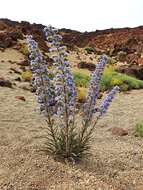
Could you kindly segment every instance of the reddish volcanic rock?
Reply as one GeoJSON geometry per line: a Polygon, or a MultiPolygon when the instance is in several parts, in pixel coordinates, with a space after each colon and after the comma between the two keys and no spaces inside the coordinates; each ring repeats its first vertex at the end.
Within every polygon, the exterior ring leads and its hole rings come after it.
{"type": "Polygon", "coordinates": [[[15,45],[18,39],[23,39],[23,37],[22,33],[16,31],[14,32],[1,32],[0,35],[0,48],[5,48],[3,49],[11,47],[15,45]]]}
{"type": "Polygon", "coordinates": [[[4,48],[4,49],[9,47],[12,46],[13,43],[11,38],[7,36],[7,33],[0,33],[0,48],[4,48]]]}
{"type": "Polygon", "coordinates": [[[28,22],[23,21],[21,22],[12,21],[7,19],[0,19],[0,47],[4,48],[11,47],[15,45],[16,45],[16,41],[19,39],[23,39],[23,34],[26,35],[28,34],[33,35],[34,39],[39,42],[39,46],[42,50],[47,51],[47,47],[48,48],[45,41],[45,37],[43,32],[44,26],[40,24],[31,24],[28,22]]]}
{"type": "Polygon", "coordinates": [[[96,67],[95,64],[91,63],[84,62],[80,62],[79,64],[78,62],[78,66],[77,64],[78,68],[87,69],[91,71],[94,71],[96,67]]]}
{"type": "Polygon", "coordinates": [[[100,51],[96,51],[100,54],[105,53],[110,55],[111,56],[117,56],[119,51],[120,52],[125,52],[123,53],[130,56],[124,56],[124,61],[128,62],[128,63],[132,62],[138,63],[138,59],[139,59],[143,49],[143,26],[139,26],[141,27],[132,28],[112,29],[102,30],[100,31],[98,30],[94,32],[87,32],[83,33],[62,29],[63,33],[62,33],[64,40],[64,42],[68,44],[69,43],[75,45],[79,47],[91,46],[100,51]]]}
{"type": "MultiPolygon", "coordinates": [[[[94,47],[95,50],[97,54],[101,54],[105,53],[111,56],[115,56],[113,57],[118,60],[119,56],[119,52],[123,52],[124,56],[119,58],[123,58],[123,62],[127,62],[129,64],[131,63],[142,64],[143,62],[141,58],[140,60],[143,49],[143,26],[139,26],[141,27],[131,28],[111,29],[101,30],[97,30],[94,32],[86,32],[82,33],[77,31],[67,29],[63,29],[59,30],[61,34],[63,37],[63,41],[70,49],[74,49],[75,46],[84,48],[88,46],[94,47]]],[[[41,50],[45,51],[49,50],[48,49],[47,45],[45,41],[45,36],[43,32],[44,26],[40,24],[31,24],[28,22],[23,21],[21,22],[17,22],[6,19],[0,19],[0,48],[14,47],[14,43],[16,46],[17,39],[23,39],[23,36],[29,34],[33,35],[33,37],[38,43],[41,50]]]]}
{"type": "Polygon", "coordinates": [[[115,127],[111,129],[112,134],[118,136],[124,136],[128,135],[128,131],[122,128],[115,127]]]}
{"type": "Polygon", "coordinates": [[[27,101],[26,100],[24,96],[17,96],[15,98],[23,101],[27,101]]]}

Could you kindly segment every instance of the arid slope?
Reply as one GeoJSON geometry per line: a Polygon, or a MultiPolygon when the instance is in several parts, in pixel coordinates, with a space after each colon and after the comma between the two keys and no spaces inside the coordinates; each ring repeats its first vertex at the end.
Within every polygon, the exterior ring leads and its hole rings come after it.
{"type": "MultiPolygon", "coordinates": [[[[88,161],[84,161],[76,165],[65,164],[54,160],[49,156],[44,153],[39,151],[42,147],[43,139],[35,138],[44,134],[45,123],[43,119],[36,111],[36,102],[34,94],[29,91],[19,88],[19,85],[26,84],[22,82],[14,82],[17,84],[12,88],[0,87],[0,168],[0,190],[55,190],[59,189],[64,190],[122,190],[143,190],[143,139],[134,136],[135,124],[142,119],[143,105],[143,90],[133,91],[129,93],[120,93],[116,98],[109,110],[108,114],[98,124],[94,134],[94,139],[92,143],[92,154],[88,161]],[[114,136],[111,132],[112,127],[121,127],[128,131],[129,135],[122,137],[114,136]],[[26,102],[16,98],[18,96],[24,96],[26,102]]],[[[10,68],[16,64],[12,64],[7,60],[3,63],[1,59],[0,66],[0,74],[13,81],[18,75],[14,73],[9,73],[10,68]]],[[[16,62],[23,58],[21,54],[18,53],[16,62]]]]}

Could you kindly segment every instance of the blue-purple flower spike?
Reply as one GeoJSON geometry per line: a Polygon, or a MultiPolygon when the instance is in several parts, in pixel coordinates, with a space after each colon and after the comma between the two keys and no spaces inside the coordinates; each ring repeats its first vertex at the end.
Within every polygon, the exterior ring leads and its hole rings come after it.
{"type": "Polygon", "coordinates": [[[58,30],[53,28],[54,27],[49,26],[44,29],[45,34],[48,42],[50,46],[51,46],[49,51],[52,52],[51,58],[53,59],[55,68],[55,73],[54,82],[56,99],[57,111],[57,116],[58,114],[59,118],[63,118],[66,112],[69,122],[73,122],[75,114],[76,103],[76,99],[77,95],[76,88],[73,77],[70,65],[70,62],[68,61],[67,56],[66,48],[65,46],[61,46],[61,42],[62,38],[58,33],[58,30]]]}
{"type": "Polygon", "coordinates": [[[46,141],[44,149],[51,153],[55,156],[56,155],[61,157],[65,159],[74,160],[78,160],[85,156],[90,147],[89,144],[91,140],[92,135],[96,126],[98,119],[106,113],[117,92],[119,91],[119,87],[114,87],[109,94],[108,94],[99,107],[97,107],[97,99],[99,95],[100,91],[100,82],[106,65],[108,61],[107,55],[103,55],[99,61],[93,74],[89,85],[89,89],[86,101],[82,110],[80,110],[84,112],[76,112],[77,92],[72,71],[70,64],[68,60],[68,55],[66,47],[62,45],[62,37],[58,34],[58,30],[50,26],[44,29],[49,49],[48,56],[53,60],[53,64],[48,67],[48,63],[46,62],[44,57],[38,46],[37,42],[33,40],[32,36],[28,36],[27,38],[30,55],[30,61],[32,73],[33,73],[34,85],[36,89],[37,100],[40,106],[40,110],[44,113],[48,128],[46,128],[46,141]]]}
{"type": "Polygon", "coordinates": [[[99,95],[100,89],[100,83],[104,70],[105,67],[108,61],[108,57],[105,55],[103,55],[100,59],[100,60],[97,66],[96,67],[95,71],[93,72],[89,87],[87,99],[85,104],[84,105],[84,111],[86,118],[85,116],[85,120],[91,120],[93,115],[94,113],[95,115],[96,109],[96,101],[99,95]]]}
{"type": "Polygon", "coordinates": [[[54,104],[54,94],[51,82],[51,80],[49,77],[50,73],[48,69],[43,56],[41,52],[38,47],[38,45],[32,37],[33,36],[27,36],[28,47],[30,54],[29,59],[30,57],[30,63],[34,81],[33,85],[35,88],[36,89],[37,101],[39,103],[40,107],[40,111],[45,113],[45,115],[47,114],[47,110],[53,108],[50,106],[54,104]]]}
{"type": "Polygon", "coordinates": [[[111,91],[110,93],[109,91],[109,93],[105,99],[105,101],[104,99],[99,109],[100,115],[100,116],[104,115],[107,111],[111,103],[115,97],[115,95],[119,92],[120,88],[117,86],[115,86],[111,91]]]}

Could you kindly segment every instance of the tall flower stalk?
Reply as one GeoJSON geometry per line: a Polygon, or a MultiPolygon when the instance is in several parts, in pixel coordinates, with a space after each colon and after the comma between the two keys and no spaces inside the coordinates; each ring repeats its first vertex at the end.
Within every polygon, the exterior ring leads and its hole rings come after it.
{"type": "Polygon", "coordinates": [[[68,60],[68,54],[65,46],[62,45],[62,37],[58,34],[58,30],[50,26],[44,29],[45,34],[49,48],[49,56],[53,59],[52,75],[50,69],[48,69],[48,63],[45,62],[44,57],[38,47],[38,44],[33,40],[31,36],[28,36],[27,39],[29,46],[31,64],[31,68],[33,73],[34,81],[34,85],[36,86],[36,90],[37,100],[40,106],[40,110],[44,113],[48,126],[50,133],[51,138],[47,137],[48,142],[46,144],[47,151],[58,156],[70,159],[81,159],[90,148],[89,144],[97,122],[107,111],[112,101],[119,90],[119,87],[114,87],[111,91],[103,101],[99,107],[97,107],[97,101],[100,91],[100,83],[105,67],[108,62],[108,59],[106,55],[101,56],[101,58],[98,63],[90,81],[88,93],[85,104],[83,105],[83,109],[79,110],[82,112],[82,118],[77,114],[77,92],[74,80],[71,69],[70,63],[68,60]],[[80,122],[75,122],[82,120],[80,127],[79,125],[80,122]]]}
{"type": "Polygon", "coordinates": [[[54,109],[55,99],[53,83],[52,79],[50,77],[51,73],[48,69],[42,53],[39,49],[38,46],[37,42],[31,37],[33,36],[27,36],[28,47],[30,55],[29,56],[31,68],[33,75],[33,85],[36,89],[37,103],[38,101],[40,112],[42,112],[43,113],[46,119],[46,121],[48,124],[50,131],[50,135],[52,136],[54,145],[55,147],[57,144],[57,142],[55,136],[55,132],[53,128],[53,124],[52,117],[54,113],[54,109]]]}
{"type": "Polygon", "coordinates": [[[57,110],[57,116],[61,121],[63,126],[62,127],[64,131],[66,148],[66,156],[70,155],[69,154],[69,136],[70,130],[68,129],[74,127],[76,104],[76,99],[77,93],[73,77],[71,70],[70,64],[67,58],[68,55],[65,46],[61,46],[61,42],[62,38],[57,32],[58,31],[54,29],[50,26],[44,29],[47,40],[50,46],[50,47],[49,51],[52,52],[51,58],[53,59],[55,68],[55,73],[54,81],[56,98],[57,110]]]}
{"type": "MultiPolygon", "coordinates": [[[[93,72],[89,86],[88,93],[86,100],[86,101],[83,107],[84,117],[83,122],[83,126],[81,134],[81,142],[83,138],[86,131],[87,131],[87,127],[90,126],[94,115],[96,114],[98,110],[96,106],[97,101],[100,91],[100,83],[105,67],[108,62],[108,59],[106,55],[103,55],[100,59],[98,65],[96,67],[95,71],[93,72]]],[[[98,119],[100,117],[97,117],[97,121],[98,119]]]]}

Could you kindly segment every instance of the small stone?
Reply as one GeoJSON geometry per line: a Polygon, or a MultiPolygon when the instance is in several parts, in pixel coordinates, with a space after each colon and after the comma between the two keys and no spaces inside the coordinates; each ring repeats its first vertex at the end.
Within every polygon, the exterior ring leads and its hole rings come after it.
{"type": "Polygon", "coordinates": [[[112,134],[118,136],[124,136],[128,135],[128,131],[122,128],[115,127],[111,129],[112,134]]]}
{"type": "Polygon", "coordinates": [[[17,96],[15,98],[23,101],[27,101],[26,100],[24,96],[17,96]]]}

